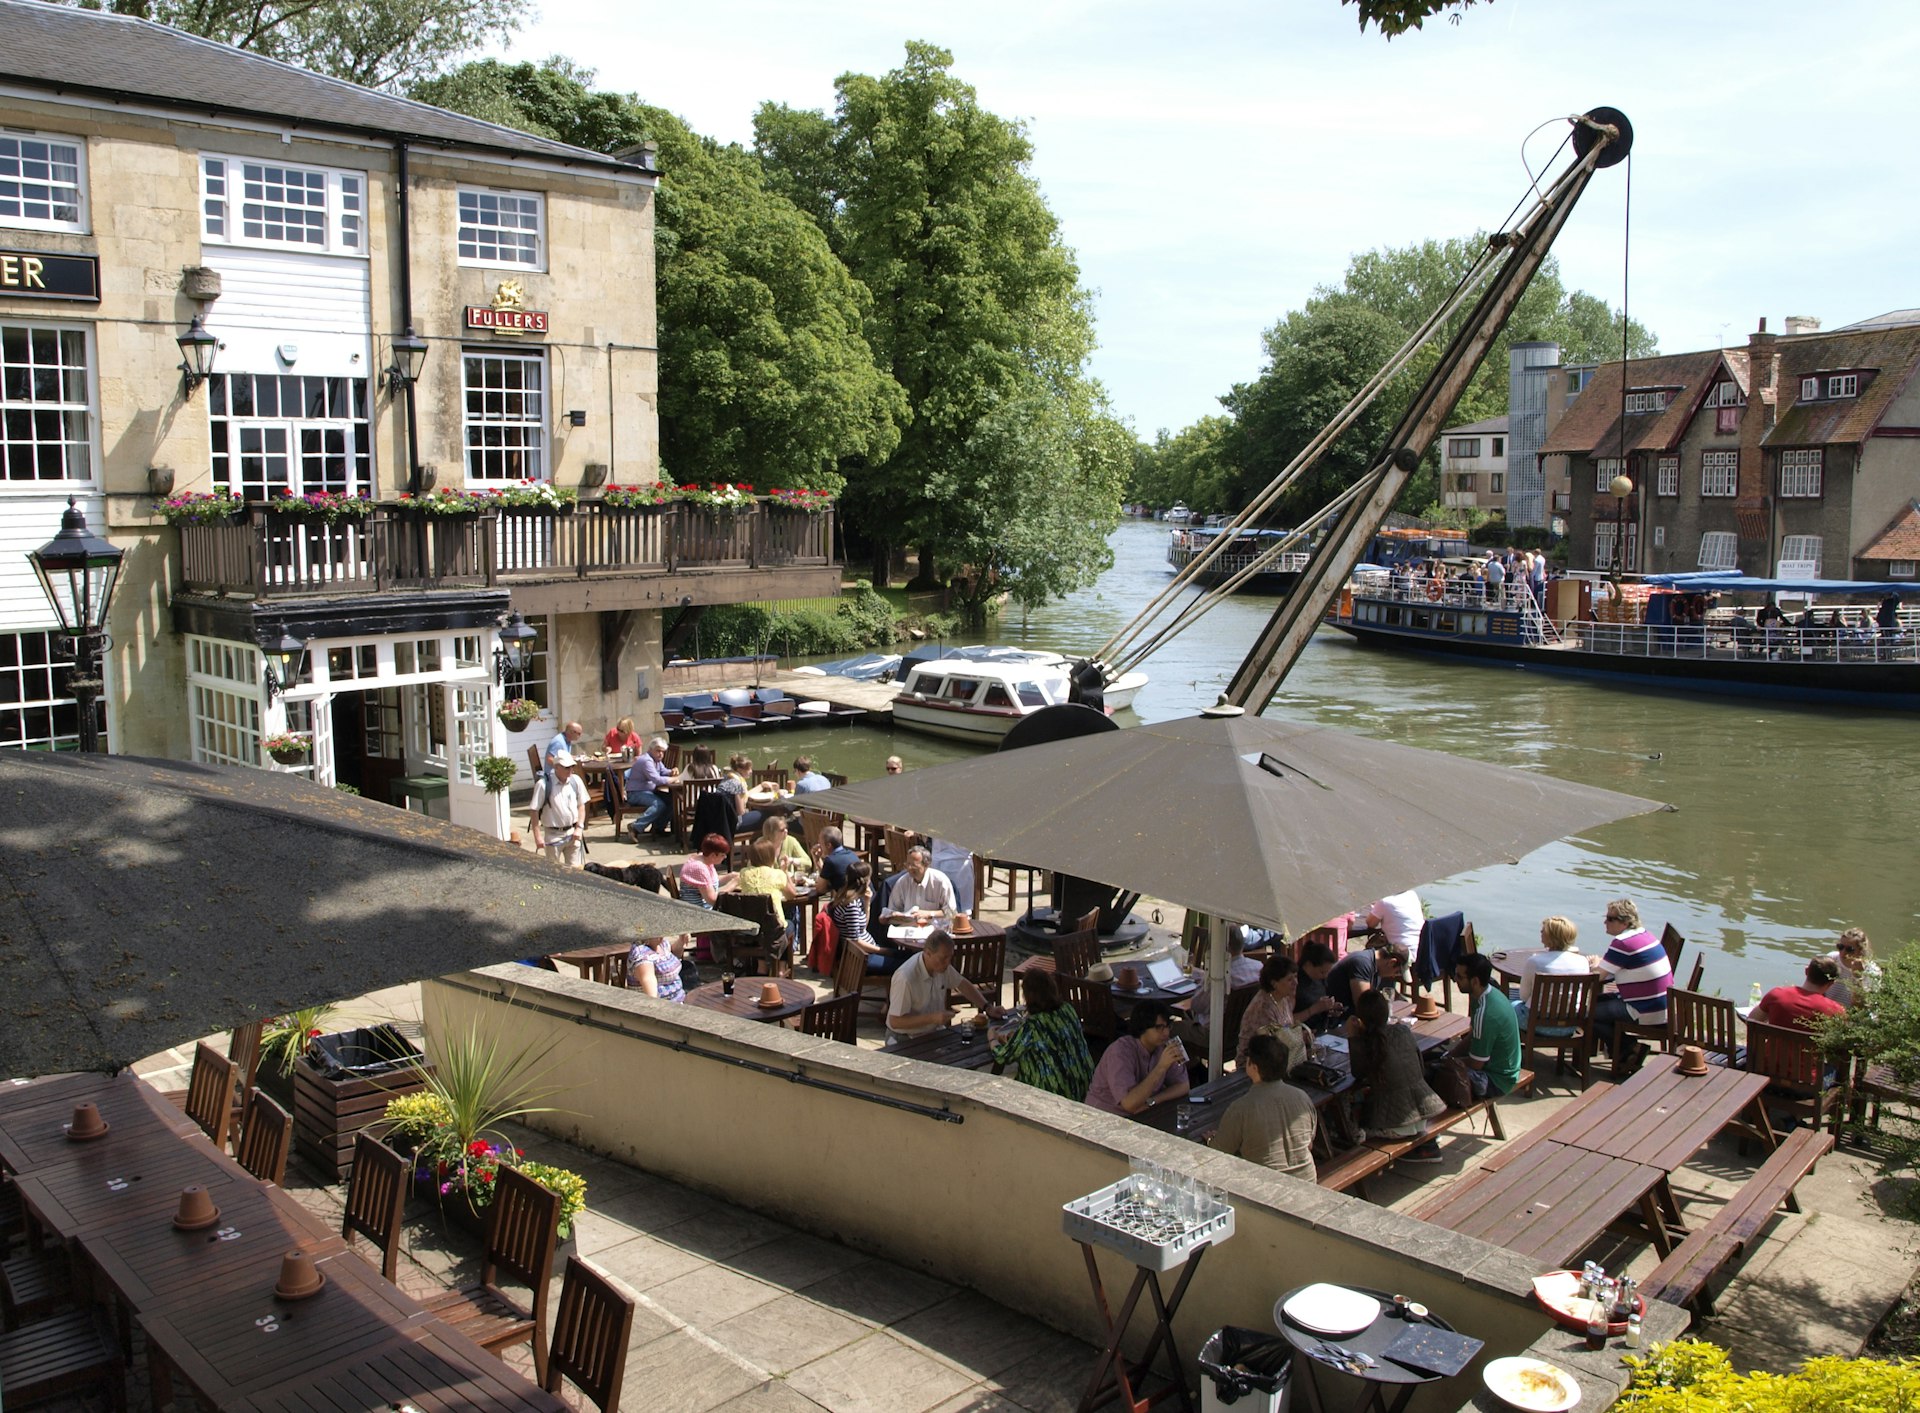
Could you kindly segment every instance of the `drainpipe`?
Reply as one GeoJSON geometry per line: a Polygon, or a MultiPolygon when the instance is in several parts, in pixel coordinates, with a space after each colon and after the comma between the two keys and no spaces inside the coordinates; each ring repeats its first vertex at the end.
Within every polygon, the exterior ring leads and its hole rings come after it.
{"type": "MultiPolygon", "coordinates": [[[[399,263],[399,323],[410,336],[415,331],[411,279],[410,201],[409,148],[405,139],[396,139],[394,145],[397,163],[397,191],[396,196],[399,263]]],[[[417,496],[422,492],[416,406],[416,391],[413,381],[407,381],[403,391],[406,418],[409,492],[417,496]]]]}

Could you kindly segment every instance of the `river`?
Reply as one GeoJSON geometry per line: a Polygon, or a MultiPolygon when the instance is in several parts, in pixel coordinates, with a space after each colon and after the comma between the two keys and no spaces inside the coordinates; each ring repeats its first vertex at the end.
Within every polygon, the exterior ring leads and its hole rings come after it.
{"type": "MultiPolygon", "coordinates": [[[[1919,791],[1920,721],[1910,715],[1839,710],[1627,690],[1511,668],[1461,664],[1361,647],[1324,628],[1297,662],[1268,713],[1606,787],[1672,804],[1676,811],[1626,820],[1541,848],[1515,865],[1495,865],[1431,883],[1419,890],[1431,913],[1464,910],[1485,948],[1535,944],[1540,918],[1559,912],[1578,923],[1583,950],[1602,944],[1604,903],[1612,897],[1631,896],[1654,931],[1669,921],[1707,950],[1706,990],[1743,998],[1751,984],[1797,980],[1806,957],[1827,950],[1839,929],[1861,925],[1884,956],[1920,934],[1919,791]]],[[[1112,535],[1116,563],[1095,586],[1030,616],[1003,620],[992,639],[1074,653],[1097,648],[1167,584],[1164,525],[1127,520],[1112,535]]],[[[1241,595],[1228,599],[1145,663],[1151,681],[1134,706],[1144,721],[1184,716],[1213,703],[1275,605],[1272,599],[1241,595]]],[[[751,749],[811,750],[825,765],[862,779],[879,773],[885,754],[897,751],[912,768],[966,757],[967,748],[921,735],[856,728],[784,733],[751,749]]]]}

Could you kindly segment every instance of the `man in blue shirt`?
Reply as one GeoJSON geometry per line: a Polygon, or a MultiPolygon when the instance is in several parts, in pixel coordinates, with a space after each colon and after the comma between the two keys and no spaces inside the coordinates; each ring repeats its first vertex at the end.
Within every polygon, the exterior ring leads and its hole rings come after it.
{"type": "Polygon", "coordinates": [[[627,771],[625,782],[627,798],[641,812],[627,825],[637,842],[648,832],[665,834],[672,827],[671,788],[674,777],[663,761],[669,745],[665,738],[655,737],[627,771]]]}
{"type": "Polygon", "coordinates": [[[796,794],[817,792],[831,789],[831,783],[826,776],[816,771],[811,756],[801,755],[794,759],[792,766],[795,776],[794,790],[796,794]]]}
{"type": "Polygon", "coordinates": [[[544,756],[546,772],[551,775],[555,756],[560,753],[575,754],[575,744],[584,736],[584,729],[580,722],[571,721],[550,740],[545,749],[544,756]]]}
{"type": "Polygon", "coordinates": [[[859,861],[859,854],[844,845],[841,829],[830,826],[822,831],[816,846],[819,873],[824,884],[830,890],[837,891],[844,886],[847,870],[854,863],[859,861]]]}

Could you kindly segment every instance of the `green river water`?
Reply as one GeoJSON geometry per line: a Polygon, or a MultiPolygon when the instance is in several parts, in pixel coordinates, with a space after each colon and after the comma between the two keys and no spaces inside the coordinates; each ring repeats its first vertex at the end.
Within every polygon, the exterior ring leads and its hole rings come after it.
{"type": "MultiPolygon", "coordinates": [[[[1920,799],[1914,762],[1920,758],[1920,717],[1635,691],[1531,672],[1366,649],[1324,628],[1294,667],[1268,714],[1310,720],[1401,743],[1547,773],[1670,803],[1677,811],[1627,820],[1542,848],[1514,865],[1496,865],[1431,883],[1419,890],[1431,913],[1463,909],[1487,948],[1534,944],[1540,917],[1560,912],[1578,923],[1583,950],[1604,943],[1600,919],[1609,897],[1633,896],[1651,928],[1670,921],[1707,951],[1706,989],[1743,999],[1753,981],[1771,985],[1798,978],[1805,957],[1827,949],[1839,929],[1864,926],[1882,956],[1920,935],[1920,799]]],[[[1114,532],[1115,566],[1093,587],[1022,621],[1011,616],[991,639],[1073,653],[1098,647],[1167,583],[1166,526],[1129,520],[1114,532]]],[[[1236,595],[1146,662],[1152,681],[1134,707],[1144,721],[1187,715],[1214,701],[1274,606],[1271,599],[1236,595]]],[[[969,749],[931,737],[858,727],[789,731],[750,741],[755,756],[811,751],[825,766],[863,779],[880,773],[886,754],[899,753],[911,768],[968,757],[969,749]]]]}

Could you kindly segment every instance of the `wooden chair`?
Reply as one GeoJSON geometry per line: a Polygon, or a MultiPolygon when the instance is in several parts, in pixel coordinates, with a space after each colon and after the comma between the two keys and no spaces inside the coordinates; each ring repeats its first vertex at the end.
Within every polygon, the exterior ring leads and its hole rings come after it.
{"type": "Polygon", "coordinates": [[[1843,1088],[1826,1086],[1827,1062],[1810,1032],[1794,1027],[1777,1026],[1748,1019],[1745,1069],[1770,1080],[1765,1095],[1768,1106],[1805,1121],[1809,1127],[1818,1128],[1831,1110],[1837,1122],[1842,1106],[1843,1088]]]}
{"type": "Polygon", "coordinates": [[[560,1197],[518,1170],[503,1165],[497,1169],[495,1198],[488,1211],[487,1232],[480,1283],[429,1302],[429,1310],[493,1353],[531,1340],[536,1379],[544,1383],[548,1375],[547,1314],[551,1270],[556,1250],[560,1197]],[[533,1295],[530,1309],[500,1289],[499,1280],[503,1275],[529,1287],[533,1295]]]}
{"type": "Polygon", "coordinates": [[[1100,950],[1097,930],[1082,930],[1060,936],[1053,943],[1054,970],[1057,977],[1085,977],[1088,971],[1100,961],[1100,950]]]}
{"type": "Polygon", "coordinates": [[[916,843],[916,836],[910,832],[887,826],[884,835],[884,852],[889,871],[897,872],[906,869],[908,852],[916,843]]]}
{"type": "Polygon", "coordinates": [[[98,1312],[90,1308],[59,1314],[0,1335],[0,1374],[8,1408],[24,1408],[62,1395],[98,1388],[116,1413],[126,1413],[128,1405],[124,1372],[119,1350],[98,1312]]]}
{"type": "Polygon", "coordinates": [[[856,1010],[874,994],[872,988],[878,985],[878,1012],[884,1016],[890,1003],[890,981],[886,976],[867,971],[867,954],[843,937],[839,944],[833,979],[834,997],[853,997],[856,1001],[856,1010]]]}
{"type": "Polygon", "coordinates": [[[606,1276],[578,1257],[570,1255],[565,1267],[544,1385],[547,1392],[559,1394],[562,1376],[572,1381],[603,1413],[613,1413],[619,1406],[627,1353],[635,1312],[635,1301],[606,1276]]]}
{"type": "Polygon", "coordinates": [[[1680,972],[1680,958],[1686,940],[1670,922],[1663,926],[1661,941],[1672,974],[1677,977],[1680,972]]]}
{"type": "Polygon", "coordinates": [[[833,788],[841,788],[849,784],[849,778],[846,774],[822,769],[819,773],[826,777],[833,788]]]}
{"type": "Polygon", "coordinates": [[[220,1149],[225,1149],[232,1124],[232,1110],[237,1066],[204,1042],[198,1042],[185,1099],[185,1112],[220,1149]]]}
{"type": "Polygon", "coordinates": [[[354,1157],[341,1224],[341,1236],[350,1243],[355,1232],[367,1236],[382,1252],[382,1275],[392,1284],[396,1279],[404,1210],[411,1165],[408,1159],[363,1130],[356,1135],[354,1157]]]}
{"type": "Polygon", "coordinates": [[[1090,1045],[1097,1048],[1113,1041],[1121,1032],[1108,984],[1090,980],[1083,976],[1065,975],[1056,971],[1055,985],[1063,1000],[1074,1007],[1090,1045]]]}
{"type": "Polygon", "coordinates": [[[832,1039],[849,1044],[856,1044],[858,1013],[861,997],[857,994],[845,994],[809,1005],[801,1014],[801,1029],[804,1034],[832,1039]]]}
{"type": "Polygon", "coordinates": [[[993,937],[954,937],[953,965],[958,973],[977,987],[991,1005],[1001,1005],[1002,977],[1005,959],[1005,937],[993,937]]]}
{"type": "Polygon", "coordinates": [[[1710,1055],[1720,1055],[1728,1065],[1735,1064],[1739,1048],[1739,1013],[1732,1000],[1704,995],[1691,988],[1672,988],[1668,994],[1669,1018],[1665,1048],[1670,1053],[1677,1053],[1682,1046],[1698,1046],[1710,1055]]]}
{"type": "Polygon", "coordinates": [[[1222,1054],[1230,1058],[1238,1054],[1239,1034],[1246,1011],[1261,989],[1257,982],[1230,989],[1226,994],[1222,1018],[1222,1054]]]}
{"type": "Polygon", "coordinates": [[[677,841],[683,847],[690,847],[696,801],[702,794],[719,789],[721,781],[715,780],[679,780],[670,785],[673,826],[677,841]]]}
{"type": "Polygon", "coordinates": [[[777,784],[783,790],[790,787],[791,777],[789,768],[775,765],[754,768],[752,778],[755,784],[770,782],[777,784]]]}
{"type": "Polygon", "coordinates": [[[530,744],[527,748],[527,755],[531,771],[536,778],[540,777],[544,772],[544,765],[541,751],[538,746],[530,744]]]}
{"type": "Polygon", "coordinates": [[[995,873],[1003,874],[1006,888],[1006,911],[1014,911],[1018,905],[1018,888],[1022,875],[1026,877],[1029,892],[1036,891],[1047,871],[1022,864],[992,859],[976,855],[975,876],[976,917],[978,902],[997,885],[995,873]]]}
{"type": "Polygon", "coordinates": [[[1704,956],[1697,956],[1686,989],[1697,992],[1701,990],[1704,973],[1704,956]]]}
{"type": "Polygon", "coordinates": [[[278,1186],[284,1184],[291,1137],[291,1120],[287,1111],[265,1093],[256,1090],[248,1101],[236,1147],[236,1159],[241,1167],[261,1181],[278,1186]]]}
{"type": "Polygon", "coordinates": [[[618,841],[626,837],[622,832],[622,820],[629,807],[625,787],[625,766],[618,758],[609,761],[603,775],[600,790],[600,802],[607,811],[613,826],[613,838],[618,841]]]}
{"type": "Polygon", "coordinates": [[[829,827],[840,828],[844,822],[844,814],[802,807],[796,814],[803,844],[811,854],[817,845],[823,831],[829,827]]]}
{"type": "Polygon", "coordinates": [[[759,930],[753,934],[734,932],[713,935],[715,946],[724,949],[734,971],[752,974],[790,975],[792,952],[786,928],[777,915],[773,897],[755,894],[723,893],[717,898],[716,911],[755,923],[759,930]]]}
{"type": "Polygon", "coordinates": [[[230,1033],[228,1056],[236,1065],[238,1084],[236,1107],[244,1105],[254,1092],[262,1056],[263,1021],[255,1021],[234,1028],[230,1033]]]}
{"type": "Polygon", "coordinates": [[[1594,1011],[1605,979],[1596,973],[1577,975],[1536,974],[1534,978],[1525,1031],[1522,1040],[1522,1065],[1529,1052],[1554,1048],[1556,1073],[1564,1073],[1570,1064],[1578,1075],[1583,1093],[1590,1083],[1591,1060],[1595,1049],[1594,1011]]]}

